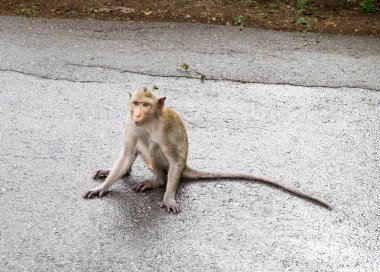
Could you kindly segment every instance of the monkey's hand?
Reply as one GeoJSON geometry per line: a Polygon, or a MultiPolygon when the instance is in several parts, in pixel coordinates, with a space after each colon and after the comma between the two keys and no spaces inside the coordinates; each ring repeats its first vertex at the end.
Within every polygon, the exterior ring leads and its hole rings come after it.
{"type": "Polygon", "coordinates": [[[179,205],[173,198],[168,198],[163,200],[160,205],[161,208],[166,208],[167,212],[171,212],[171,211],[175,214],[177,214],[181,212],[179,205]]]}
{"type": "Polygon", "coordinates": [[[108,191],[103,186],[100,186],[96,187],[87,191],[87,192],[83,194],[83,198],[89,199],[95,196],[103,197],[103,195],[108,191]]]}

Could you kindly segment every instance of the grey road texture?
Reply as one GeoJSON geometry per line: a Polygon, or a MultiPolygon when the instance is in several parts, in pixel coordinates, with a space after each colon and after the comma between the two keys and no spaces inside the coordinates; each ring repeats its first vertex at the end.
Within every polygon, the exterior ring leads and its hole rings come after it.
{"type": "Polygon", "coordinates": [[[275,32],[226,26],[214,26],[197,24],[105,22],[35,19],[0,17],[0,271],[380,271],[380,161],[380,40],[375,38],[275,32]],[[134,182],[153,176],[139,159],[130,176],[115,184],[108,195],[100,199],[83,200],[81,195],[97,183],[90,178],[97,169],[111,167],[117,157],[121,146],[123,125],[128,109],[128,92],[143,86],[160,88],[156,92],[167,97],[167,103],[181,115],[188,130],[190,146],[189,164],[202,169],[227,169],[242,170],[282,180],[330,201],[335,208],[331,211],[272,187],[252,182],[220,180],[209,182],[185,182],[180,185],[177,198],[183,211],[174,216],[159,208],[164,188],[137,194],[131,190],[134,182]],[[176,67],[187,62],[191,71],[178,71],[176,67]],[[203,84],[195,70],[205,75],[207,79],[203,84]]]}

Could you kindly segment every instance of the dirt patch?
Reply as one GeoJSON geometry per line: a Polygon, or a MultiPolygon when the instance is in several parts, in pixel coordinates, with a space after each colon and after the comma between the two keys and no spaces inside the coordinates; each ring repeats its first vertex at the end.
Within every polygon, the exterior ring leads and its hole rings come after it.
{"type": "Polygon", "coordinates": [[[86,1],[74,0],[60,1],[30,0],[0,0],[0,15],[9,15],[50,18],[72,18],[95,20],[140,21],[199,22],[213,24],[233,25],[247,27],[255,27],[285,31],[314,32],[355,35],[380,36],[380,1],[369,1],[376,5],[368,12],[364,11],[363,7],[353,1],[262,1],[244,0],[240,1],[224,0],[202,0],[198,1],[182,0],[135,1],[99,0],[86,1]],[[306,2],[308,5],[299,5],[306,2]]]}

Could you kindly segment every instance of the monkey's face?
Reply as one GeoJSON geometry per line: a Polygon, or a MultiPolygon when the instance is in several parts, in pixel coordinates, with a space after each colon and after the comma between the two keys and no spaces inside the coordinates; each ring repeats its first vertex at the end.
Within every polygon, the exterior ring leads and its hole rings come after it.
{"type": "Polygon", "coordinates": [[[141,100],[132,100],[131,103],[131,112],[132,118],[134,122],[137,126],[141,126],[152,119],[152,116],[154,111],[152,103],[149,102],[151,101],[141,100]]]}
{"type": "Polygon", "coordinates": [[[145,88],[135,91],[133,94],[129,93],[130,99],[130,115],[133,121],[137,126],[141,126],[159,116],[162,109],[163,109],[165,101],[165,97],[160,97],[145,88]]]}

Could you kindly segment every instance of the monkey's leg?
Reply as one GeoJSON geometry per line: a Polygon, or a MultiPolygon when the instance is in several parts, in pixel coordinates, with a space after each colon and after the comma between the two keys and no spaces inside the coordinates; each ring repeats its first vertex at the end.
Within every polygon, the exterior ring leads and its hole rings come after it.
{"type": "Polygon", "coordinates": [[[135,153],[131,153],[126,147],[123,147],[123,148],[119,156],[119,157],[114,166],[110,171],[106,179],[101,185],[91,189],[86,192],[83,196],[83,198],[91,198],[95,196],[97,196],[101,197],[105,194],[115,181],[119,179],[127,173],[127,172],[131,167],[136,157],[135,153]]]}
{"type": "MultiPolygon", "coordinates": [[[[103,179],[107,177],[110,173],[111,169],[99,169],[99,171],[98,169],[93,177],[94,181],[96,179],[103,179]]],[[[128,169],[124,176],[126,176],[130,174],[131,170],[131,169],[132,168],[128,169]]]]}
{"type": "Polygon", "coordinates": [[[161,187],[165,185],[165,182],[166,172],[163,168],[159,168],[157,167],[157,163],[153,163],[153,171],[155,174],[156,175],[156,179],[154,179],[144,180],[137,183],[133,188],[133,190],[137,192],[141,191],[141,192],[149,189],[153,189],[161,187]]]}
{"type": "Polygon", "coordinates": [[[170,166],[169,169],[167,186],[166,191],[164,195],[164,198],[160,205],[161,208],[166,208],[168,212],[173,211],[174,215],[180,212],[181,211],[178,203],[176,202],[175,197],[176,192],[179,182],[182,171],[184,166],[178,165],[180,164],[174,163],[176,164],[170,166]]]}
{"type": "Polygon", "coordinates": [[[99,171],[98,169],[93,177],[93,179],[101,179],[106,178],[109,174],[111,170],[112,169],[102,170],[104,169],[99,169],[99,171]]]}
{"type": "Polygon", "coordinates": [[[151,152],[149,153],[153,155],[148,155],[147,153],[141,152],[143,158],[146,163],[149,162],[149,165],[147,164],[154,173],[157,179],[152,179],[140,181],[134,186],[133,190],[137,192],[140,191],[145,191],[145,190],[158,188],[164,186],[167,173],[167,169],[168,165],[166,160],[162,153],[158,147],[159,146],[154,146],[150,148],[151,152]]]}

